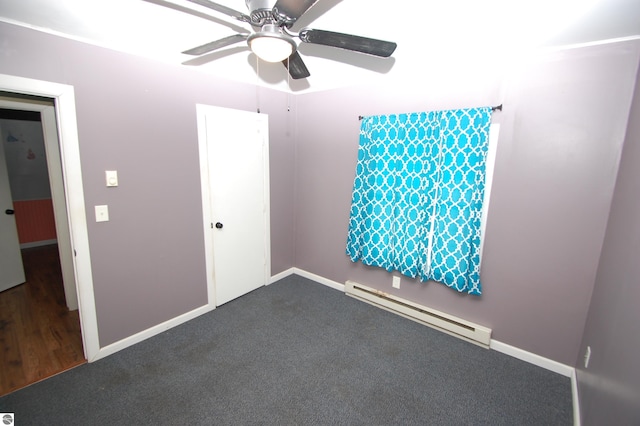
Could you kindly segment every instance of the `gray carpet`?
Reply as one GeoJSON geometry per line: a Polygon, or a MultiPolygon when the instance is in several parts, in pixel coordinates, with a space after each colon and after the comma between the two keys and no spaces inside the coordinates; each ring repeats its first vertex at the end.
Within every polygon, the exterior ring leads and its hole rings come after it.
{"type": "Polygon", "coordinates": [[[567,378],[497,352],[484,349],[346,296],[340,292],[294,275],[228,303],[209,313],[94,363],[84,365],[0,398],[0,412],[14,412],[16,425],[93,425],[116,424],[141,425],[244,425],[248,424],[303,425],[572,425],[571,384],[567,378]]]}

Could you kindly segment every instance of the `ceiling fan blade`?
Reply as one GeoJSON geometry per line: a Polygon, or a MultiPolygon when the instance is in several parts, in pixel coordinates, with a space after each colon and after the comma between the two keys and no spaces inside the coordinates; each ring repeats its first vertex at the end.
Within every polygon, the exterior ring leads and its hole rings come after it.
{"type": "Polygon", "coordinates": [[[290,75],[292,79],[298,79],[305,78],[311,76],[304,62],[298,52],[296,51],[288,58],[281,62],[287,67],[290,75]]]}
{"type": "Polygon", "coordinates": [[[192,55],[196,56],[204,54],[239,42],[244,41],[249,37],[245,34],[235,34],[212,42],[181,52],[184,54],[192,55]]]}
{"type": "Polygon", "coordinates": [[[307,29],[303,29],[299,34],[299,38],[306,43],[317,44],[340,48],[382,57],[389,57],[395,50],[397,46],[396,43],[352,35],[321,30],[307,29]]]}
{"type": "Polygon", "coordinates": [[[188,1],[211,9],[216,11],[227,15],[241,21],[250,23],[251,21],[250,17],[240,12],[220,4],[207,0],[186,0],[188,1]]]}
{"type": "Polygon", "coordinates": [[[277,16],[283,17],[287,27],[291,27],[295,21],[299,18],[319,0],[278,0],[272,9],[277,16]]]}

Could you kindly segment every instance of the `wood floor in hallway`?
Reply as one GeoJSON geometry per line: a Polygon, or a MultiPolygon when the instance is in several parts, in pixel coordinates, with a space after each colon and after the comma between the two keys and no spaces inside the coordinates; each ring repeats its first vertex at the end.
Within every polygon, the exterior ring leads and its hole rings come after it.
{"type": "Polygon", "coordinates": [[[78,310],[69,311],[66,305],[57,245],[23,249],[22,254],[27,282],[0,293],[0,396],[11,392],[86,362],[83,351],[78,310]]]}

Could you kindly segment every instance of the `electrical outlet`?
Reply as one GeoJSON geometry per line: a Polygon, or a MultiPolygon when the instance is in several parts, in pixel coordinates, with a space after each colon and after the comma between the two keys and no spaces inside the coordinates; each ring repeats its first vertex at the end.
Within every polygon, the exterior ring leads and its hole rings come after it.
{"type": "Polygon", "coordinates": [[[591,355],[591,350],[590,346],[587,346],[584,357],[584,365],[585,369],[588,368],[589,363],[591,355]]]}
{"type": "Polygon", "coordinates": [[[400,288],[400,284],[401,278],[396,276],[394,276],[392,282],[392,287],[398,289],[400,288]]]}
{"type": "Polygon", "coordinates": [[[108,205],[97,205],[96,204],[95,209],[96,222],[104,222],[109,221],[108,205]]]}

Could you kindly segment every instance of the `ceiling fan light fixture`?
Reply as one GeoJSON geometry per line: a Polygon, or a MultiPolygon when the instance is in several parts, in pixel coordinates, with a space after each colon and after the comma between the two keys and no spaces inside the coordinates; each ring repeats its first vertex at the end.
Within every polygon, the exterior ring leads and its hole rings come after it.
{"type": "Polygon", "coordinates": [[[268,62],[280,62],[290,57],[296,49],[296,45],[292,38],[282,33],[279,27],[275,25],[267,24],[262,27],[261,31],[250,35],[247,40],[250,49],[261,59],[268,62]]]}

